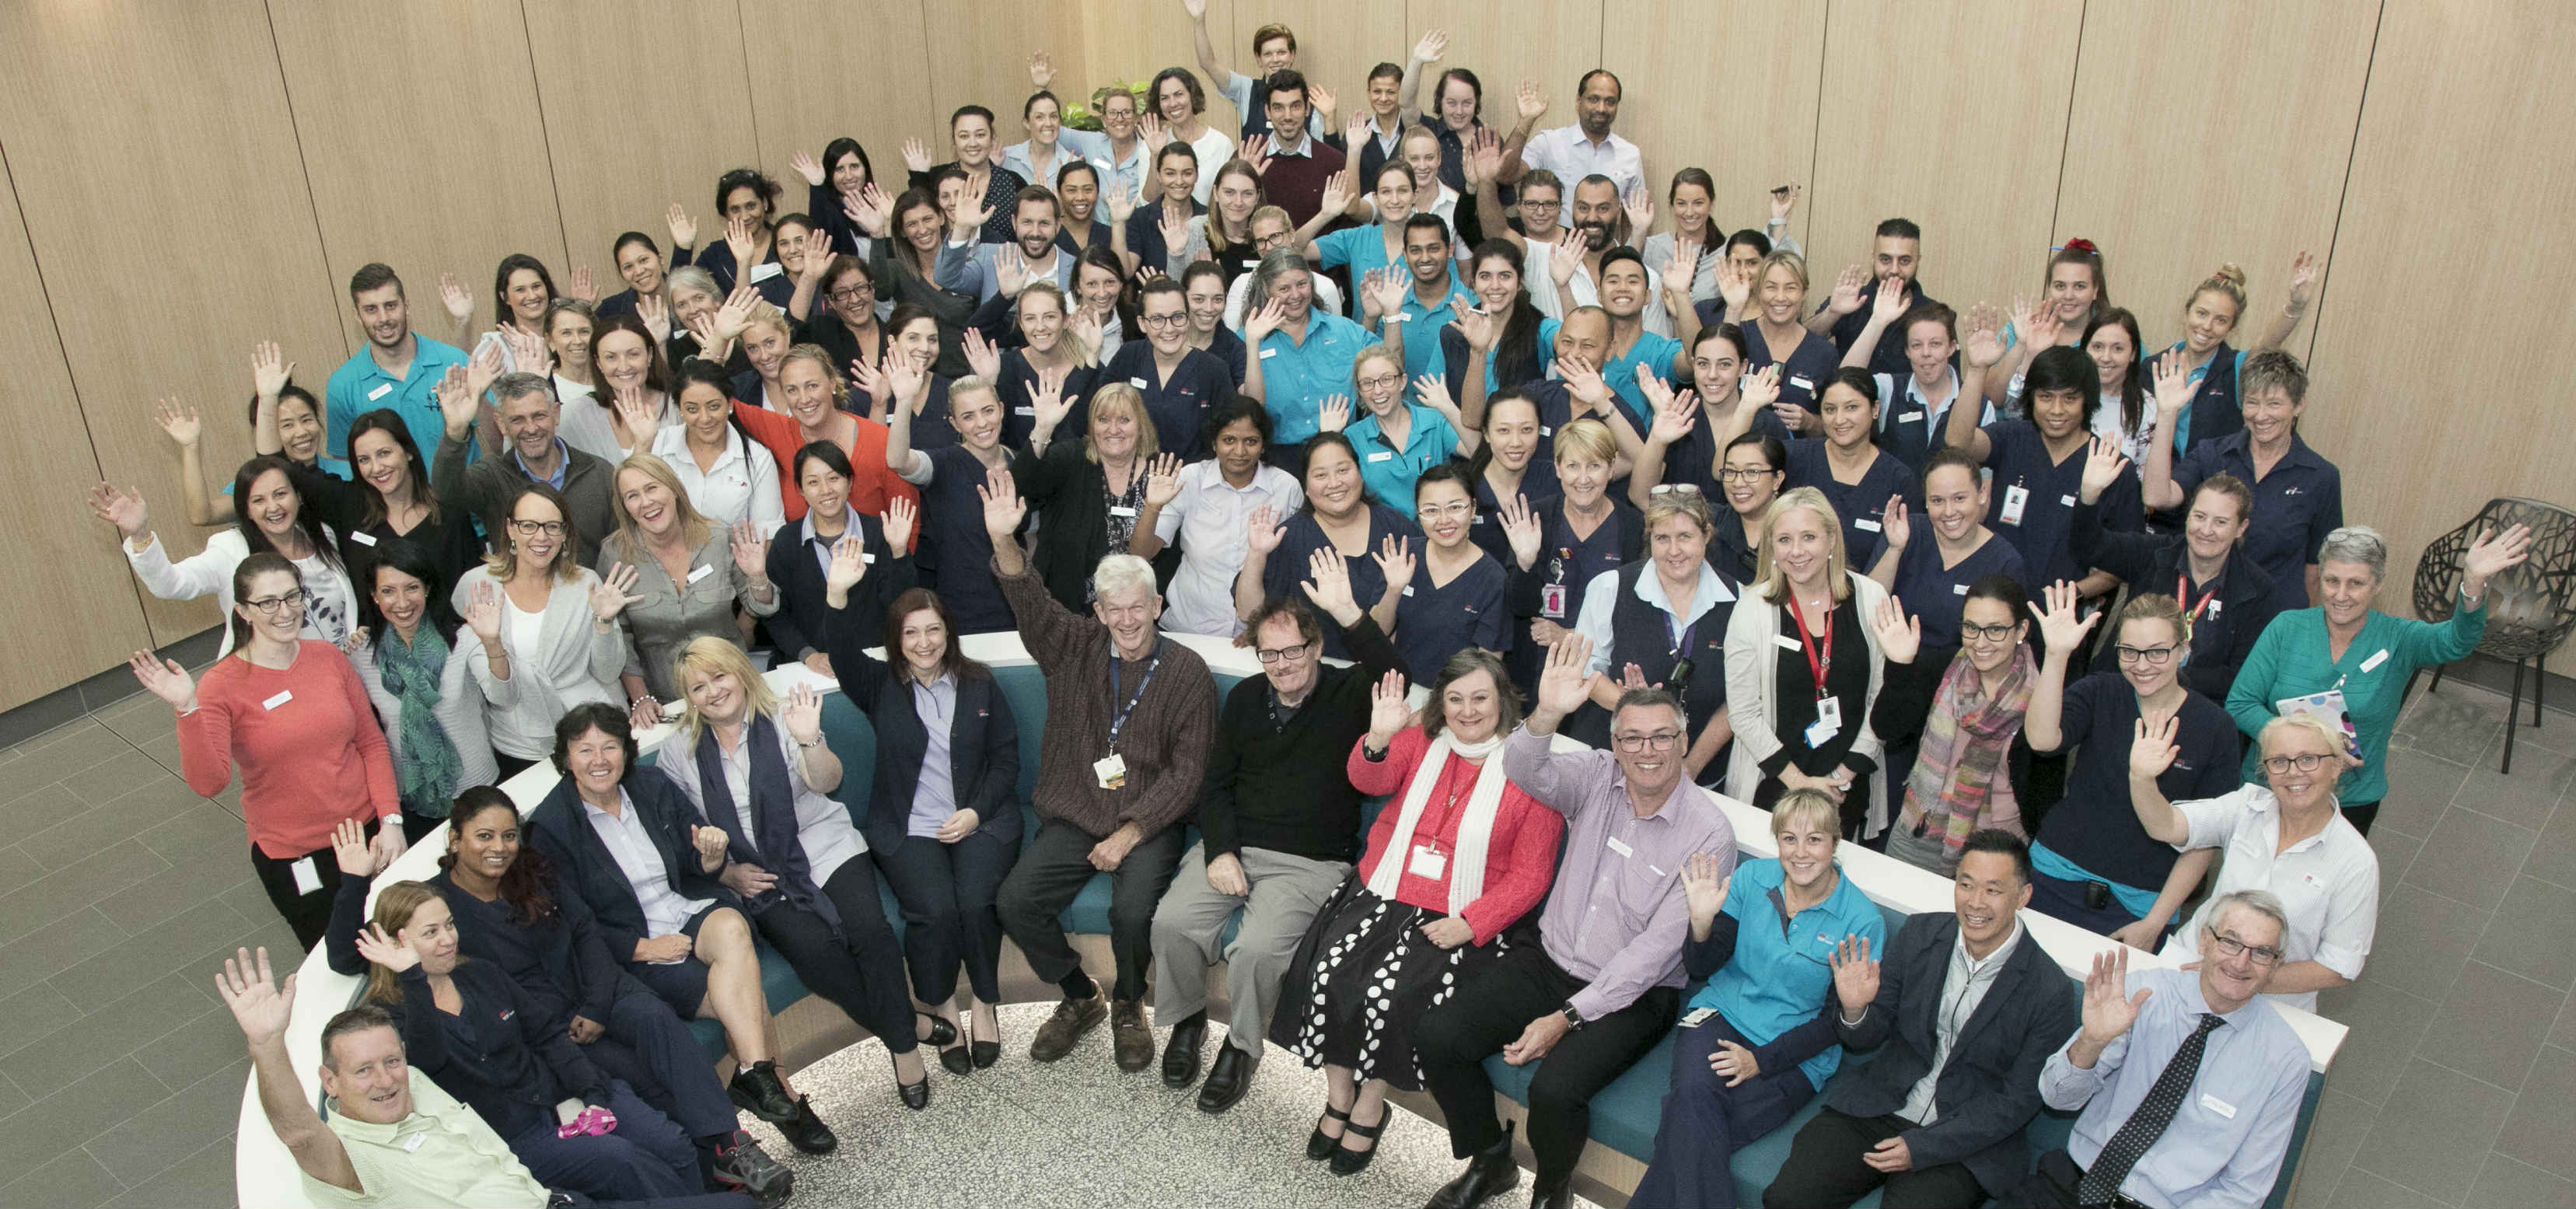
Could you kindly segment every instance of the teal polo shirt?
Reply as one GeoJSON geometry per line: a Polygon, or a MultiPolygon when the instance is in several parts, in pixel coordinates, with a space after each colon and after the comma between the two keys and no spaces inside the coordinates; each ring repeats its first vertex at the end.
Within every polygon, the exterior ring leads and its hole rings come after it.
{"type": "Polygon", "coordinates": [[[1346,303],[1350,316],[1356,318],[1362,314],[1362,298],[1367,274],[1390,266],[1384,243],[1385,226],[1380,222],[1346,228],[1317,237],[1313,242],[1320,267],[1327,269],[1349,267],[1349,288],[1346,303]]]}
{"type": "MultiPolygon", "coordinates": [[[[1710,978],[1685,1009],[1713,1008],[1756,1045],[1768,1044],[1794,1028],[1815,1019],[1833,997],[1832,956],[1846,936],[1866,937],[1875,953],[1884,949],[1885,921],[1878,907],[1837,867],[1837,885],[1824,901],[1789,918],[1783,898],[1784,869],[1776,858],[1741,862],[1734,873],[1722,911],[1739,922],[1733,957],[1710,978]]],[[[1835,1045],[1799,1064],[1813,1087],[1821,1089],[1837,1068],[1843,1047],[1835,1045]]]]}
{"type": "Polygon", "coordinates": [[[1473,306],[1473,299],[1458,279],[1453,261],[1449,271],[1447,294],[1436,307],[1425,307],[1409,286],[1401,310],[1405,318],[1400,325],[1404,342],[1405,396],[1408,401],[1419,400],[1413,384],[1424,375],[1443,373],[1441,331],[1458,320],[1461,305],[1473,306]]]}
{"type": "Polygon", "coordinates": [[[1273,443],[1284,446],[1301,444],[1317,434],[1320,408],[1326,398],[1338,394],[1349,398],[1353,394],[1352,365],[1360,350],[1381,340],[1347,318],[1312,309],[1303,343],[1294,340],[1284,328],[1265,335],[1258,352],[1264,377],[1265,405],[1273,421],[1273,443]]]}
{"type": "Polygon", "coordinates": [[[1399,450],[1383,435],[1377,415],[1367,413],[1344,431],[1358,452],[1364,483],[1381,503],[1411,518],[1415,509],[1415,483],[1426,470],[1451,458],[1460,443],[1456,431],[1439,412],[1411,403],[1404,404],[1410,418],[1406,442],[1399,450]]]}
{"type": "Polygon", "coordinates": [[[424,460],[432,458],[444,434],[444,420],[435,391],[448,366],[465,364],[468,356],[454,346],[414,333],[416,349],[407,377],[397,378],[382,370],[368,349],[358,352],[330,375],[324,392],[326,429],[325,455],[346,459],[349,432],[357,416],[372,410],[391,409],[403,418],[424,460]]]}
{"type": "Polygon", "coordinates": [[[1643,364],[1650,367],[1655,376],[1670,383],[1675,379],[1674,359],[1683,349],[1678,339],[1642,330],[1626,354],[1609,357],[1602,367],[1603,378],[1642,437],[1652,426],[1652,418],[1648,404],[1636,378],[1637,365],[1643,364]]]}

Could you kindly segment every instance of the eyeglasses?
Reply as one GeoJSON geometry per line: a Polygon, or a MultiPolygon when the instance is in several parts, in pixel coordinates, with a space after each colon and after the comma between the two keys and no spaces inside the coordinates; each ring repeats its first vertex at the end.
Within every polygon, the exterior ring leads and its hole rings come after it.
{"type": "Polygon", "coordinates": [[[2334,756],[2309,753],[2295,756],[2280,756],[2264,757],[2260,763],[2271,773],[2285,773],[2295,767],[2298,771],[2312,772],[2334,756]]]}
{"type": "Polygon", "coordinates": [[[1525,211],[1544,212],[1551,212],[1561,208],[1561,201],[1542,201],[1525,199],[1518,202],[1519,207],[1525,211]]]}
{"type": "Polygon", "coordinates": [[[1658,732],[1644,735],[1626,734],[1616,736],[1614,742],[1620,751],[1634,753],[1650,749],[1659,751],[1671,749],[1681,737],[1677,732],[1658,732]]]}
{"type": "Polygon", "coordinates": [[[1722,483],[1749,483],[1757,481],[1763,477],[1781,473],[1780,471],[1767,468],[1725,468],[1720,470],[1718,477],[1722,483]]]}
{"type": "Polygon", "coordinates": [[[1165,328],[1178,326],[1186,321],[1186,313],[1178,313],[1167,315],[1142,315],[1140,321],[1143,326],[1157,328],[1165,328]]]}
{"type": "Polygon", "coordinates": [[[2143,648],[2121,645],[2114,648],[2119,662],[2125,664],[2143,664],[2149,666],[2163,666],[2170,660],[2178,648],[2173,646],[2143,648]]]}
{"type": "Polygon", "coordinates": [[[872,286],[856,286],[831,290],[828,296],[835,302],[846,304],[855,304],[863,300],[873,299],[874,291],[872,286]]]}
{"type": "Polygon", "coordinates": [[[1401,385],[1403,380],[1401,375],[1380,374],[1356,380],[1356,385],[1363,390],[1383,389],[1401,385]]]}
{"type": "Polygon", "coordinates": [[[1701,494],[1700,488],[1695,484],[1685,483],[1673,483],[1669,484],[1657,484],[1650,489],[1650,495],[1677,494],[1696,496],[1701,494]]]}
{"type": "Polygon", "coordinates": [[[543,536],[553,538],[561,538],[566,531],[565,523],[558,521],[552,522],[512,519],[510,524],[513,531],[523,537],[532,537],[543,536]]]}
{"type": "Polygon", "coordinates": [[[2213,954],[2221,959],[2231,959],[2241,956],[2249,956],[2256,965],[2264,967],[2276,966],[2284,959],[2285,953],[2277,947],[2251,946],[2234,937],[2221,932],[2213,927],[2203,926],[2210,941],[2213,954]]]}
{"type": "Polygon", "coordinates": [[[1963,639],[1994,641],[1998,642],[2010,640],[2018,627],[2018,623],[1986,626],[1963,622],[1960,627],[1960,633],[1963,639]]]}
{"type": "Polygon", "coordinates": [[[1470,501],[1453,501],[1445,504],[1425,505],[1418,508],[1417,515],[1420,520],[1428,521],[1445,518],[1470,516],[1474,511],[1474,504],[1470,501]]]}
{"type": "Polygon", "coordinates": [[[266,616],[275,617],[283,611],[301,609],[308,599],[308,594],[299,588],[276,597],[258,598],[243,602],[266,616]]]}
{"type": "Polygon", "coordinates": [[[1265,665],[1273,665],[1304,657],[1313,650],[1315,643],[1304,643],[1293,647],[1276,649],[1261,649],[1256,652],[1259,662],[1265,665]]]}

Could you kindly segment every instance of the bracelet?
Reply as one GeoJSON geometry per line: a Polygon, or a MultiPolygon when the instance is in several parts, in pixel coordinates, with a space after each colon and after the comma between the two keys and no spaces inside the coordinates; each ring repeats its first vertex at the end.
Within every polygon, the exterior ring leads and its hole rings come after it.
{"type": "Polygon", "coordinates": [[[823,738],[818,737],[817,739],[810,743],[799,740],[795,744],[802,750],[810,750],[816,747],[823,746],[827,741],[823,738]]]}

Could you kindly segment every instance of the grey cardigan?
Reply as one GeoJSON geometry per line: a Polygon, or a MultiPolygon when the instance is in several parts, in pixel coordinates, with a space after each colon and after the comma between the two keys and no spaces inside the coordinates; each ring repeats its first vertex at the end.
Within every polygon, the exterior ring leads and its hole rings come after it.
{"type": "MultiPolygon", "coordinates": [[[[473,666],[485,664],[485,650],[472,628],[460,625],[451,641],[440,679],[435,716],[460,760],[457,790],[496,783],[498,772],[485,722],[483,689],[475,682],[473,666]]],[[[386,689],[376,653],[371,642],[351,658],[380,719],[392,753],[398,760],[404,750],[401,727],[402,699],[386,689]]]]}
{"type": "Polygon", "coordinates": [[[676,583],[659,561],[644,552],[629,552],[623,539],[613,534],[601,544],[596,568],[603,577],[619,562],[637,568],[638,580],[630,595],[641,597],[622,612],[623,627],[633,641],[622,672],[642,676],[655,699],[674,703],[684,696],[673,675],[673,659],[690,641],[702,636],[717,636],[739,645],[742,639],[732,612],[737,601],[754,617],[767,617],[778,611],[780,596],[774,584],[766,602],[756,598],[751,579],[734,564],[727,528],[711,524],[712,535],[692,556],[688,583],[676,583]]]}
{"type": "MultiPolygon", "coordinates": [[[[595,573],[583,567],[571,582],[553,582],[534,651],[518,649],[505,614],[502,639],[510,668],[509,680],[496,680],[484,658],[467,661],[486,704],[484,718],[493,748],[517,759],[543,760],[552,754],[555,725],[573,705],[598,701],[624,712],[628,704],[617,679],[626,659],[626,640],[622,623],[601,634],[594,625],[588,596],[600,581],[595,573]]],[[[451,599],[460,613],[464,612],[477,584],[490,583],[507,595],[488,565],[474,567],[460,577],[451,599]]]]}

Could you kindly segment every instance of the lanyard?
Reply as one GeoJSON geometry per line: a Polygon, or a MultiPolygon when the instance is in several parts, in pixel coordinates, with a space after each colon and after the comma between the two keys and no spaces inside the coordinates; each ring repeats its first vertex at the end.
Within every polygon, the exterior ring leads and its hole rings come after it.
{"type": "Polygon", "coordinates": [[[2212,587],[2195,603],[2191,603],[2191,597],[2187,589],[2187,573],[2178,571],[2176,597],[2177,601],[2188,605],[2183,614],[2183,636],[2186,647],[2191,643],[2193,631],[2198,619],[2218,594],[2219,587],[2212,587]]]}
{"type": "Polygon", "coordinates": [[[1672,645],[1669,653],[1677,658],[1689,649],[1698,621],[1708,616],[1705,612],[1695,619],[1686,627],[1676,627],[1674,615],[1658,610],[1662,615],[1672,645]]]}
{"type": "Polygon", "coordinates": [[[1832,613],[1830,607],[1821,627],[1821,643],[1805,624],[1798,602],[1792,593],[1788,610],[1792,615],[1815,686],[1817,699],[1822,701],[1828,694],[1825,686],[1832,659],[1833,632],[1832,627],[1832,613]]]}
{"type": "Polygon", "coordinates": [[[1113,643],[1110,653],[1113,717],[1108,731],[1107,746],[1112,755],[1116,753],[1119,734],[1157,672],[1162,656],[1163,640],[1158,637],[1153,653],[1133,699],[1125,698],[1121,691],[1121,663],[1113,643]]]}
{"type": "Polygon", "coordinates": [[[1461,794],[1455,780],[1463,775],[1470,775],[1481,770],[1469,770],[1464,759],[1453,752],[1444,769],[1440,784],[1434,790],[1446,789],[1446,800],[1438,822],[1430,824],[1426,830],[1418,824],[1416,835],[1423,847],[1440,852],[1444,847],[1441,836],[1454,816],[1458,800],[1461,794]]]}

